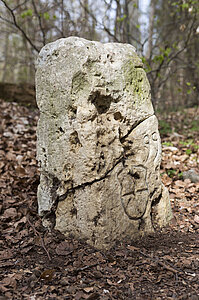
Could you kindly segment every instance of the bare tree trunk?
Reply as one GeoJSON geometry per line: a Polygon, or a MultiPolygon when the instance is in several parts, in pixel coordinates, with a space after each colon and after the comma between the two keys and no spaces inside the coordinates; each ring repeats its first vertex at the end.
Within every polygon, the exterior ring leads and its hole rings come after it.
{"type": "Polygon", "coordinates": [[[148,45],[146,54],[146,58],[149,59],[151,58],[153,45],[153,38],[154,22],[155,10],[156,0],[151,0],[150,3],[150,9],[149,20],[149,24],[148,41],[148,45]]]}
{"type": "Polygon", "coordinates": [[[124,28],[124,42],[130,43],[131,42],[130,39],[130,24],[129,13],[129,9],[128,5],[129,1],[127,0],[125,0],[124,7],[124,13],[126,17],[125,16],[124,25],[125,25],[124,28]]]}
{"type": "Polygon", "coordinates": [[[1,82],[6,82],[7,76],[7,69],[9,62],[8,52],[9,46],[9,32],[7,32],[5,33],[4,48],[4,60],[3,65],[4,63],[2,70],[3,71],[2,75],[1,82]]]}
{"type": "Polygon", "coordinates": [[[85,37],[86,39],[88,32],[89,27],[88,24],[88,0],[83,0],[82,18],[82,33],[83,37],[85,37]]]}
{"type": "Polygon", "coordinates": [[[121,40],[121,22],[119,21],[121,17],[121,8],[120,1],[118,0],[116,0],[116,6],[117,4],[116,11],[115,21],[114,32],[114,36],[119,40],[121,40]]]}

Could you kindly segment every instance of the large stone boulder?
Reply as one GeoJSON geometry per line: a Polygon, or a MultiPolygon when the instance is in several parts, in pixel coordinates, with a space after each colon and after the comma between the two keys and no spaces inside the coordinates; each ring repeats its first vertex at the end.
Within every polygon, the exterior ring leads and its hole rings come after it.
{"type": "Polygon", "coordinates": [[[133,46],[125,44],[111,43],[104,44],[75,37],[69,37],[46,45],[41,51],[37,63],[36,83],[37,101],[40,111],[40,118],[37,132],[38,136],[37,157],[40,165],[41,175],[38,193],[39,214],[43,217],[44,223],[55,227],[67,236],[71,235],[77,238],[86,240],[90,244],[97,248],[108,249],[118,240],[136,238],[146,233],[152,232],[157,225],[163,226],[167,224],[172,215],[168,192],[161,182],[160,176],[161,146],[157,120],[151,103],[150,88],[141,60],[137,55],[133,46]]]}

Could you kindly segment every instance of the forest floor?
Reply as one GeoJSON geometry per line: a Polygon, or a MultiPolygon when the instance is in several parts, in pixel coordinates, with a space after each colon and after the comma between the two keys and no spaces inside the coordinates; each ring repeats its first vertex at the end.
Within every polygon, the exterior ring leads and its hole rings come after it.
{"type": "Polygon", "coordinates": [[[160,125],[163,148],[163,157],[161,171],[163,181],[169,190],[174,217],[168,227],[138,241],[128,241],[128,243],[120,243],[108,252],[98,251],[81,242],[66,238],[55,230],[49,232],[42,226],[41,221],[37,213],[37,203],[36,194],[39,181],[39,173],[36,160],[36,125],[38,118],[38,110],[26,108],[15,103],[10,103],[0,100],[0,191],[1,232],[0,243],[0,300],[7,299],[27,299],[31,300],[44,299],[72,299],[76,300],[87,299],[180,299],[199,300],[199,183],[194,183],[189,179],[183,180],[182,173],[190,169],[199,170],[199,111],[195,108],[189,109],[179,112],[173,112],[166,115],[161,114],[160,125]]]}

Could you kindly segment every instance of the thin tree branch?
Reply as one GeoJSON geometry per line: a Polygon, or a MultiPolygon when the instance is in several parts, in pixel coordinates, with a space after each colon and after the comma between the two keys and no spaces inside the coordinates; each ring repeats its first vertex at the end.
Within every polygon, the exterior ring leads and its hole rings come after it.
{"type": "Polygon", "coordinates": [[[112,37],[116,42],[120,42],[117,38],[113,33],[111,33],[110,29],[107,28],[104,23],[99,23],[97,19],[91,11],[86,7],[85,8],[81,1],[80,0],[80,2],[81,8],[82,6],[93,19],[96,23],[97,24],[101,25],[102,26],[103,26],[104,31],[108,33],[108,35],[112,37]]]}
{"type": "Polygon", "coordinates": [[[45,246],[43,239],[41,236],[41,235],[36,229],[32,223],[30,222],[29,217],[30,216],[27,216],[27,220],[29,224],[32,228],[36,236],[38,236],[40,238],[41,244],[47,255],[49,260],[51,261],[51,257],[48,251],[45,246]]]}
{"type": "Polygon", "coordinates": [[[32,4],[36,15],[38,19],[40,28],[42,33],[43,39],[43,45],[44,45],[46,44],[46,40],[45,31],[43,27],[42,22],[41,15],[38,13],[36,5],[34,1],[35,0],[32,0],[32,4]]]}
{"type": "Polygon", "coordinates": [[[11,22],[7,20],[7,22],[12,24],[13,25],[21,32],[24,37],[35,51],[36,51],[38,54],[40,50],[36,47],[36,46],[31,40],[25,32],[20,26],[17,22],[15,15],[13,11],[6,2],[5,0],[0,0],[5,6],[10,13],[12,17],[13,21],[14,22],[11,22]]]}
{"type": "Polygon", "coordinates": [[[26,0],[22,3],[21,3],[11,10],[13,10],[13,12],[24,5],[25,4],[30,0],[26,0]]]}

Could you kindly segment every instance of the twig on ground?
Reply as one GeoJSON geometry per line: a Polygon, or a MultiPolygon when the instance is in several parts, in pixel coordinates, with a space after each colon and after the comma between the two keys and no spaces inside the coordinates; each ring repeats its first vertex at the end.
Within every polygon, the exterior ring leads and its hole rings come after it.
{"type": "Polygon", "coordinates": [[[163,267],[167,270],[172,272],[176,274],[186,274],[181,270],[179,270],[159,260],[160,259],[156,257],[154,258],[142,251],[138,248],[133,246],[129,246],[128,249],[130,249],[130,250],[139,252],[141,255],[148,258],[155,263],[158,264],[163,267]]]}
{"type": "Polygon", "coordinates": [[[76,274],[80,272],[88,269],[96,266],[100,264],[101,263],[96,263],[94,264],[93,264],[79,268],[75,269],[73,272],[76,274]]]}
{"type": "Polygon", "coordinates": [[[38,236],[40,238],[41,244],[43,248],[47,254],[49,260],[51,261],[51,257],[48,251],[45,246],[43,239],[41,235],[36,229],[32,223],[30,221],[27,215],[27,220],[29,224],[32,228],[36,236],[38,236]]]}
{"type": "Polygon", "coordinates": [[[176,274],[179,273],[184,274],[184,272],[175,268],[171,266],[166,264],[158,259],[157,257],[153,258],[149,255],[144,253],[145,252],[139,251],[141,254],[142,255],[148,258],[154,262],[154,263],[158,264],[163,267],[167,270],[172,272],[176,274]]]}

